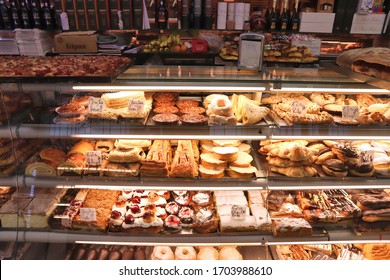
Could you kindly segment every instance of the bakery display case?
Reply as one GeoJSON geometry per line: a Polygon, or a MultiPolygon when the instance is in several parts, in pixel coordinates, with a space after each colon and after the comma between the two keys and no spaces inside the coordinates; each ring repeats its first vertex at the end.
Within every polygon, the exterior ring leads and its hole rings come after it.
{"type": "Polygon", "coordinates": [[[29,80],[12,81],[5,79],[1,85],[1,100],[4,117],[0,130],[2,156],[1,181],[5,187],[0,212],[1,224],[0,241],[45,244],[46,259],[64,259],[127,258],[136,258],[134,253],[147,259],[171,258],[173,254],[213,257],[227,254],[237,259],[316,259],[320,258],[347,259],[367,258],[375,249],[369,244],[374,243],[387,253],[390,242],[388,215],[389,205],[387,155],[389,135],[387,115],[388,82],[346,71],[328,62],[316,68],[266,68],[261,73],[226,67],[156,66],[131,66],[112,82],[49,81],[33,83],[29,80]],[[356,107],[363,109],[360,117],[352,114],[356,107]]]}

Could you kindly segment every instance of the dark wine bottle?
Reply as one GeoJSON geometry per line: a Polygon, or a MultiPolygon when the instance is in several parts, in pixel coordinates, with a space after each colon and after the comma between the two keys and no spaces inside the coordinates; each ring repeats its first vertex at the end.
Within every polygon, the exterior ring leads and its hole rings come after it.
{"type": "Polygon", "coordinates": [[[268,28],[266,28],[270,31],[276,31],[277,29],[277,23],[278,21],[276,7],[276,0],[273,0],[273,6],[268,19],[268,28]]]}
{"type": "Polygon", "coordinates": [[[25,0],[21,0],[20,3],[20,13],[21,19],[23,26],[25,29],[29,29],[32,28],[32,27],[29,16],[30,10],[29,12],[29,7],[26,5],[25,0]]]}
{"type": "Polygon", "coordinates": [[[55,28],[54,27],[52,19],[51,11],[47,0],[43,0],[43,5],[40,12],[41,13],[42,25],[43,29],[51,30],[55,28]]]}
{"type": "Polygon", "coordinates": [[[288,30],[289,14],[289,10],[287,9],[288,5],[288,0],[284,0],[284,4],[281,16],[279,18],[278,30],[282,31],[286,31],[288,30]]]}
{"type": "Polygon", "coordinates": [[[165,2],[165,0],[159,0],[156,3],[155,19],[157,28],[161,29],[160,30],[169,28],[168,27],[168,11],[165,2]]]}
{"type": "Polygon", "coordinates": [[[293,10],[293,12],[290,18],[289,23],[289,30],[293,32],[297,32],[299,31],[299,27],[300,23],[299,14],[298,10],[299,0],[295,0],[295,6],[293,10]]]}
{"type": "Polygon", "coordinates": [[[0,28],[3,29],[11,29],[13,28],[12,23],[12,21],[10,9],[3,0],[0,0],[0,28]]]}
{"type": "Polygon", "coordinates": [[[17,6],[15,0],[11,1],[11,24],[13,28],[23,28],[22,22],[21,20],[20,11],[17,6]]]}
{"type": "Polygon", "coordinates": [[[39,1],[35,0],[31,0],[30,19],[31,24],[33,28],[36,28],[43,29],[42,23],[40,15],[40,8],[37,2],[39,1]]]}

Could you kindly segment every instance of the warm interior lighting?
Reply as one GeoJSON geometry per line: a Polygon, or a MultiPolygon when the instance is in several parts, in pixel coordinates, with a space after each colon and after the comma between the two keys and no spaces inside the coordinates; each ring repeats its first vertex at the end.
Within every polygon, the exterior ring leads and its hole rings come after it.
{"type": "Polygon", "coordinates": [[[84,91],[127,91],[131,90],[152,91],[177,91],[192,92],[192,91],[196,92],[200,91],[213,92],[227,92],[225,91],[234,92],[263,91],[267,88],[263,87],[254,87],[236,86],[238,87],[232,86],[200,86],[184,85],[186,86],[171,85],[167,86],[160,85],[156,86],[72,86],[73,90],[84,91]]]}
{"type": "Polygon", "coordinates": [[[323,245],[330,244],[355,244],[359,243],[370,244],[379,244],[377,243],[385,244],[389,244],[390,242],[389,240],[344,240],[342,241],[302,241],[276,242],[270,241],[272,242],[266,242],[265,246],[266,245],[309,245],[313,244],[320,245],[325,244],[323,245]]]}
{"type": "MultiPolygon", "coordinates": [[[[143,185],[138,181],[133,182],[127,182],[126,186],[121,186],[115,185],[117,186],[107,185],[97,185],[93,184],[89,185],[83,185],[65,186],[57,185],[56,188],[66,188],[89,189],[94,189],[121,190],[125,189],[132,190],[136,190],[141,188],[145,190],[176,191],[180,191],[185,190],[187,191],[206,190],[220,191],[225,190],[236,191],[234,190],[244,191],[248,190],[248,186],[239,186],[235,187],[231,186],[228,187],[224,186],[214,186],[210,187],[210,182],[207,181],[207,186],[170,186],[168,187],[159,185],[158,182],[148,186],[143,185]]],[[[251,187],[250,190],[263,190],[266,188],[260,185],[259,187],[251,187]]],[[[200,183],[206,183],[206,182],[194,181],[200,183]]],[[[171,184],[175,184],[175,182],[171,182],[171,184]]],[[[182,182],[176,182],[179,183],[184,183],[182,182]]],[[[186,184],[189,182],[185,182],[186,184]]]]}
{"type": "MultiPolygon", "coordinates": [[[[178,243],[174,243],[170,242],[166,243],[162,242],[124,242],[102,241],[78,241],[78,240],[74,243],[80,244],[113,245],[146,246],[162,246],[160,245],[169,246],[178,246],[178,243]]],[[[180,242],[180,246],[211,246],[209,245],[216,246],[260,246],[264,245],[264,243],[258,242],[232,243],[228,243],[222,242],[224,243],[218,243],[214,242],[210,243],[198,242],[194,241],[189,243],[184,243],[180,242]]],[[[165,238],[161,238],[162,241],[165,238]]]]}
{"type": "Polygon", "coordinates": [[[372,140],[390,140],[390,136],[374,136],[370,135],[362,136],[349,136],[325,135],[327,136],[321,135],[273,135],[272,138],[274,140],[304,140],[308,139],[325,140],[363,140],[367,141],[372,140]]]}
{"type": "Polygon", "coordinates": [[[102,139],[112,139],[110,138],[119,139],[131,139],[136,140],[140,139],[159,140],[173,140],[171,139],[180,140],[191,140],[195,139],[200,140],[233,140],[231,139],[238,140],[262,140],[266,139],[266,135],[255,135],[251,136],[245,135],[177,135],[179,134],[171,135],[124,135],[102,134],[71,134],[70,137],[73,138],[84,138],[97,139],[95,138],[102,139]]]}
{"type": "MultiPolygon", "coordinates": [[[[343,190],[348,189],[346,190],[355,189],[388,189],[390,185],[342,185],[338,186],[332,185],[330,185],[334,183],[328,181],[329,186],[314,185],[306,186],[301,186],[303,185],[297,186],[298,185],[279,186],[271,185],[266,188],[273,191],[286,190],[330,190],[341,189],[343,190]]],[[[306,183],[309,181],[307,180],[304,182],[306,183]]]]}
{"type": "Polygon", "coordinates": [[[317,88],[313,88],[293,87],[282,87],[282,89],[275,89],[271,87],[270,91],[277,92],[324,92],[345,93],[379,93],[383,94],[386,93],[390,93],[390,91],[385,89],[367,88],[317,88]]]}

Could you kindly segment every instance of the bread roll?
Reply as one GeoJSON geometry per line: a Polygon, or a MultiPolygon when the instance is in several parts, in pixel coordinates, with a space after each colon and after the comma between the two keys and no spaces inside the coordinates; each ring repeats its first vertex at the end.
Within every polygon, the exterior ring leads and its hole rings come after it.
{"type": "Polygon", "coordinates": [[[223,160],[220,160],[213,155],[214,154],[206,153],[202,153],[200,157],[202,166],[207,169],[217,169],[219,170],[223,168],[224,170],[227,166],[227,162],[223,160]]]}
{"type": "Polygon", "coordinates": [[[201,177],[204,178],[223,178],[225,174],[225,172],[224,174],[225,168],[215,169],[208,169],[206,168],[202,165],[200,165],[199,168],[199,172],[201,177]]]}
{"type": "Polygon", "coordinates": [[[243,152],[238,152],[238,156],[237,160],[233,161],[229,163],[229,166],[240,167],[250,167],[251,165],[252,160],[253,162],[253,157],[247,153],[243,152]]]}
{"type": "Polygon", "coordinates": [[[227,170],[228,175],[233,178],[251,178],[255,176],[255,172],[258,170],[255,167],[251,166],[247,167],[243,167],[229,166],[229,168],[227,170]]]}

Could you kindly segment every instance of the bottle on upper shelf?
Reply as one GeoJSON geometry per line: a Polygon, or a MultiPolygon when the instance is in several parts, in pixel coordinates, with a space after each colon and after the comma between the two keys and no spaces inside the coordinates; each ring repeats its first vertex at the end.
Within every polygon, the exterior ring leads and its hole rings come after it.
{"type": "Polygon", "coordinates": [[[12,25],[11,14],[10,8],[7,5],[4,0],[0,0],[0,29],[12,29],[12,25]]]}
{"type": "Polygon", "coordinates": [[[164,29],[168,29],[168,11],[165,0],[157,0],[155,6],[155,20],[157,28],[161,29],[160,30],[164,29]]]}
{"type": "Polygon", "coordinates": [[[288,7],[288,0],[284,0],[284,3],[282,13],[279,18],[278,23],[278,27],[277,29],[281,31],[287,31],[288,29],[288,23],[290,19],[290,13],[287,7],[288,7]]]}
{"type": "Polygon", "coordinates": [[[273,0],[273,4],[272,9],[270,13],[269,17],[267,21],[267,29],[270,31],[276,31],[277,29],[277,25],[278,19],[277,15],[278,15],[276,8],[276,4],[277,0],[273,0]]]}
{"type": "Polygon", "coordinates": [[[299,0],[295,0],[295,5],[293,11],[289,20],[288,29],[289,30],[293,32],[298,32],[299,30],[300,21],[299,14],[298,5],[299,7],[299,0]]]}
{"type": "Polygon", "coordinates": [[[20,14],[20,10],[19,10],[15,0],[14,0],[10,2],[11,6],[11,10],[10,8],[11,14],[11,24],[14,29],[19,28],[23,28],[20,14]]]}
{"type": "Polygon", "coordinates": [[[25,1],[26,0],[20,0],[20,14],[23,27],[23,28],[28,29],[32,28],[32,26],[29,15],[30,14],[30,10],[28,6],[25,1]]]}
{"type": "Polygon", "coordinates": [[[30,16],[30,20],[32,28],[36,28],[43,29],[43,27],[40,14],[40,6],[38,0],[31,0],[30,16]]]}
{"type": "Polygon", "coordinates": [[[49,6],[48,0],[43,0],[41,3],[41,9],[40,14],[41,12],[42,28],[44,29],[51,30],[55,28],[55,24],[53,20],[53,13],[49,6]],[[42,4],[43,1],[43,6],[42,4]]]}

